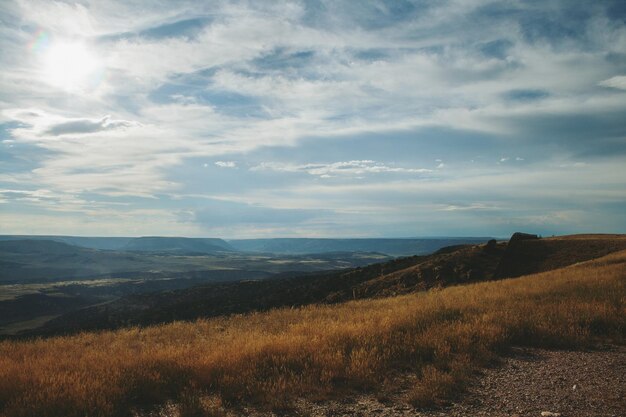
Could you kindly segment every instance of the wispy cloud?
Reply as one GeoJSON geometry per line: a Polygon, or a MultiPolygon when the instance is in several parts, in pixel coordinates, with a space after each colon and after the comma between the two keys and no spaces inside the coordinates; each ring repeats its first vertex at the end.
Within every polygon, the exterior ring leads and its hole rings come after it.
{"type": "Polygon", "coordinates": [[[217,161],[216,160],[215,165],[222,168],[236,168],[237,166],[235,162],[233,161],[217,161]]]}
{"type": "MultiPolygon", "coordinates": [[[[125,199],[137,210],[160,204],[170,214],[201,202],[170,202],[166,196],[220,194],[218,185],[202,176],[220,168],[219,177],[245,199],[254,200],[251,182],[266,190],[295,186],[303,189],[334,181],[348,193],[366,186],[385,191],[427,187],[425,179],[444,185],[479,176],[475,170],[498,177],[523,168],[542,170],[573,192],[582,191],[548,168],[582,162],[619,166],[626,156],[624,114],[626,30],[618,2],[610,0],[591,6],[559,0],[535,2],[448,1],[442,2],[323,1],[323,7],[311,1],[250,2],[78,2],[32,1],[5,1],[0,8],[3,26],[0,30],[0,135],[4,153],[0,185],[17,191],[44,190],[85,201],[125,199]],[[43,64],[47,46],[70,40],[83,42],[103,70],[85,89],[67,91],[54,86],[43,64]],[[406,138],[404,144],[384,145],[395,136],[406,138]],[[297,153],[315,147],[315,156],[297,153]]],[[[485,192],[477,189],[450,207],[471,207],[485,192]]],[[[448,203],[440,199],[429,209],[451,216],[473,211],[460,209],[439,211],[448,203]]],[[[371,196],[358,203],[382,211],[381,197],[371,196]]],[[[321,203],[336,208],[348,203],[329,193],[321,203]]],[[[518,187],[523,194],[545,178],[530,178],[518,187]]],[[[13,193],[3,208],[19,213],[13,193]]],[[[30,203],[45,207],[46,198],[29,195],[30,203]]],[[[409,223],[413,207],[395,217],[409,223]]],[[[309,203],[292,195],[291,208],[309,203]]],[[[249,209],[275,208],[269,201],[249,209]]],[[[566,200],[568,207],[579,207],[579,201],[566,200]]],[[[381,215],[366,221],[386,223],[381,215]]],[[[625,186],[624,180],[614,179],[615,187],[625,186]]],[[[468,219],[458,217],[459,228],[468,219]]]]}
{"type": "Polygon", "coordinates": [[[314,163],[299,165],[271,162],[264,162],[249,169],[253,171],[268,170],[280,172],[289,172],[293,173],[300,172],[304,172],[314,176],[327,177],[349,175],[377,174],[384,173],[419,174],[424,174],[432,172],[432,169],[418,168],[409,168],[393,166],[371,160],[354,160],[324,164],[318,164],[314,163]]]}
{"type": "Polygon", "coordinates": [[[479,210],[494,210],[499,209],[499,207],[486,204],[482,203],[472,203],[468,204],[450,204],[441,206],[438,210],[443,211],[458,211],[479,210]]]}
{"type": "Polygon", "coordinates": [[[618,75],[620,76],[615,76],[608,79],[602,81],[597,84],[604,87],[616,88],[614,89],[626,90],[626,76],[622,75],[618,75]]]}
{"type": "Polygon", "coordinates": [[[77,119],[63,122],[49,126],[48,129],[43,133],[53,135],[81,134],[92,133],[132,126],[132,122],[120,120],[111,120],[110,116],[106,116],[99,120],[81,119],[77,119]]]}
{"type": "Polygon", "coordinates": [[[123,120],[113,120],[111,116],[107,115],[98,119],[80,118],[67,118],[55,115],[36,109],[11,109],[3,113],[12,120],[22,123],[25,127],[18,128],[13,130],[13,136],[17,139],[31,139],[37,136],[45,137],[47,136],[76,135],[89,134],[125,128],[140,125],[136,122],[123,120]]]}

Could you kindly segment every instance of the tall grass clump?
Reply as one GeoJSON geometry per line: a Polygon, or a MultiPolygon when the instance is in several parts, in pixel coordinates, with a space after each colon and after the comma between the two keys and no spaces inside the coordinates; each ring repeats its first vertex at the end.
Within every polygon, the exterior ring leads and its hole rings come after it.
{"type": "Polygon", "coordinates": [[[350,390],[369,391],[379,389],[390,375],[409,372],[419,376],[409,400],[419,407],[446,402],[461,390],[476,368],[483,366],[510,346],[521,345],[557,348],[575,348],[591,346],[599,341],[624,342],[626,333],[626,250],[597,260],[562,269],[515,279],[456,287],[384,299],[356,301],[330,306],[314,306],[155,326],[25,341],[7,341],[0,343],[0,416],[122,416],[174,403],[184,415],[220,415],[222,409],[243,403],[266,409],[287,409],[297,397],[326,398],[350,390]]]}

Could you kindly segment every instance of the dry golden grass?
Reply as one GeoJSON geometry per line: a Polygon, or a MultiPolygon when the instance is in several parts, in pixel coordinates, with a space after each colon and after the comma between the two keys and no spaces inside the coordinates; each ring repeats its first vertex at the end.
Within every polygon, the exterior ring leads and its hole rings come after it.
{"type": "Polygon", "coordinates": [[[607,338],[622,344],[626,335],[626,250],[594,261],[555,271],[509,280],[461,286],[386,299],[359,301],[332,306],[313,306],[189,323],[180,322],[159,326],[27,341],[0,342],[0,416],[115,416],[132,414],[133,410],[150,408],[171,400],[179,403],[184,415],[210,415],[217,406],[250,403],[266,408],[285,408],[297,396],[324,398],[349,389],[376,389],[392,372],[414,372],[421,376],[410,397],[415,405],[427,405],[444,401],[459,392],[475,368],[483,365],[512,344],[564,348],[587,346],[607,338]]]}

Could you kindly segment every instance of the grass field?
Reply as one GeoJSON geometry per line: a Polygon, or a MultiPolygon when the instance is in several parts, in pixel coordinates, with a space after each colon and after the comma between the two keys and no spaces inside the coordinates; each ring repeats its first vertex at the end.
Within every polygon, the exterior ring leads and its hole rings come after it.
{"type": "Polygon", "coordinates": [[[0,342],[0,416],[120,416],[160,406],[169,400],[175,401],[182,416],[217,415],[220,407],[231,407],[244,403],[267,409],[286,409],[296,397],[328,398],[349,390],[378,390],[394,374],[408,372],[420,375],[408,399],[416,406],[426,406],[444,402],[461,391],[475,369],[488,363],[512,345],[526,345],[559,348],[589,347],[601,341],[624,342],[626,334],[626,250],[596,260],[549,272],[508,280],[453,287],[385,299],[356,301],[332,306],[312,306],[188,323],[180,322],[159,326],[27,341],[0,342]]]}

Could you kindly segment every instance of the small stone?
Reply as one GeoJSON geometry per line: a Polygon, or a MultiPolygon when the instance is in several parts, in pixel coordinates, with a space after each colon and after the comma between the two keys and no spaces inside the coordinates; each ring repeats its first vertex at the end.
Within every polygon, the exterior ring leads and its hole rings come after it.
{"type": "Polygon", "coordinates": [[[561,415],[562,414],[548,411],[543,411],[542,413],[541,411],[541,416],[544,417],[560,417],[561,415]]]}
{"type": "Polygon", "coordinates": [[[574,386],[573,384],[572,390],[576,390],[578,387],[576,383],[574,386]]]}

